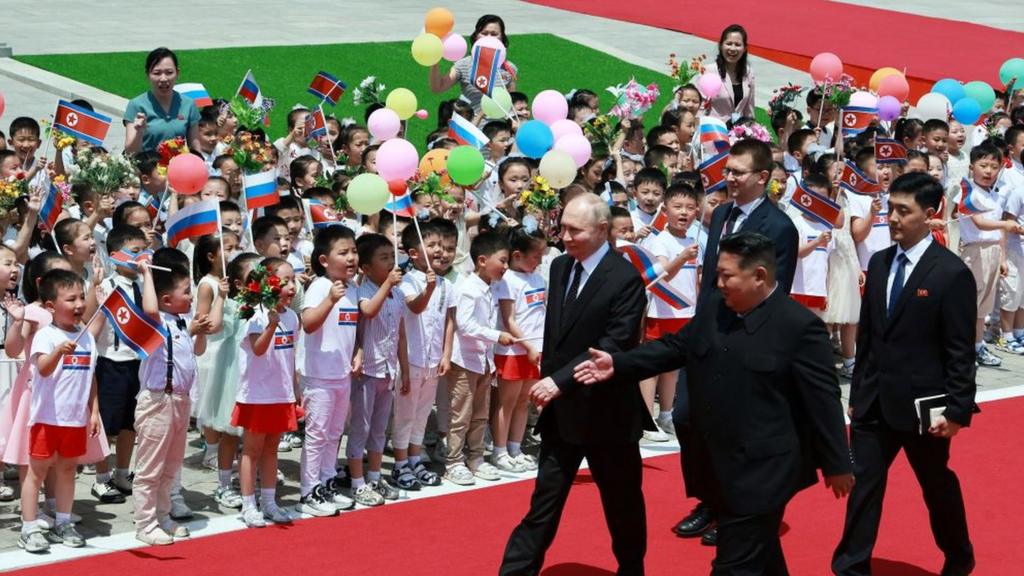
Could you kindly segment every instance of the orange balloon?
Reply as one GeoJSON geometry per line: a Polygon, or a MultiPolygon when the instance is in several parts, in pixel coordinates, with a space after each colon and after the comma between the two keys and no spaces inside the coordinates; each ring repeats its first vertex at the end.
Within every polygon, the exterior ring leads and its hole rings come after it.
{"type": "Polygon", "coordinates": [[[442,185],[448,186],[452,183],[447,172],[447,162],[449,154],[449,150],[445,149],[435,149],[426,153],[422,158],[419,164],[419,176],[424,179],[432,173],[440,174],[442,185]]]}
{"type": "Polygon", "coordinates": [[[877,93],[880,83],[884,78],[894,74],[902,74],[901,71],[891,67],[883,67],[874,72],[870,78],[869,85],[870,90],[877,93]]]}
{"type": "Polygon", "coordinates": [[[454,26],[454,17],[451,11],[446,8],[440,7],[431,9],[426,15],[425,20],[425,31],[442,39],[450,33],[454,26]]]}

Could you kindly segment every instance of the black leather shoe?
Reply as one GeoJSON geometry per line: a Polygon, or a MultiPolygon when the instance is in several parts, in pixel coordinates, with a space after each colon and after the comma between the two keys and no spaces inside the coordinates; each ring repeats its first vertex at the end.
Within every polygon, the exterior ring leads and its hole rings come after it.
{"type": "Polygon", "coordinates": [[[706,531],[705,531],[701,537],[701,544],[705,546],[712,546],[712,547],[717,545],[717,527],[712,527],[706,531]]]}
{"type": "Polygon", "coordinates": [[[698,536],[705,532],[711,524],[712,518],[712,513],[709,507],[703,503],[700,503],[672,529],[677,536],[686,538],[698,536]]]}
{"type": "Polygon", "coordinates": [[[976,562],[972,559],[968,565],[960,565],[945,563],[939,576],[966,576],[970,575],[976,566],[976,562]]]}

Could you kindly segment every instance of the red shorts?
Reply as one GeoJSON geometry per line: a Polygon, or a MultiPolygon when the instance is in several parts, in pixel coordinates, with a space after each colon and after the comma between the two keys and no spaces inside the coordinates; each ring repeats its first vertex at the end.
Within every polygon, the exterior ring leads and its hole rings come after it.
{"type": "Polygon", "coordinates": [[[827,305],[827,300],[825,296],[817,296],[798,294],[791,294],[791,298],[810,309],[821,310],[825,310],[827,305]]]}
{"type": "Polygon", "coordinates": [[[231,425],[242,428],[248,432],[264,434],[276,434],[298,430],[296,405],[292,403],[258,404],[236,403],[231,418],[231,425]]]}
{"type": "Polygon", "coordinates": [[[87,427],[75,427],[59,426],[41,423],[37,423],[31,426],[30,435],[30,457],[38,459],[47,459],[55,455],[65,458],[76,458],[82,456],[86,453],[87,434],[87,427]]]}
{"type": "Polygon", "coordinates": [[[644,342],[656,340],[667,334],[673,334],[679,331],[692,319],[688,318],[672,318],[664,319],[647,317],[644,332],[644,342]]]}
{"type": "Polygon", "coordinates": [[[494,360],[497,373],[500,378],[509,381],[515,381],[531,379],[540,379],[540,370],[538,365],[532,364],[529,360],[527,355],[495,355],[494,360]]]}

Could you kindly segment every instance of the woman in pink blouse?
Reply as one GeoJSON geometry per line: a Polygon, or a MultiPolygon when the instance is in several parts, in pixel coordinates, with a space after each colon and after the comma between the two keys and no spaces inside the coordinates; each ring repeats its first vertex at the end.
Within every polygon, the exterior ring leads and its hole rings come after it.
{"type": "Polygon", "coordinates": [[[747,31],[736,23],[725,28],[720,37],[718,54],[715,62],[707,66],[706,73],[713,74],[717,73],[722,79],[722,85],[717,94],[710,98],[710,109],[708,114],[724,121],[737,118],[741,116],[754,117],[755,112],[754,91],[754,76],[748,62],[747,31]]]}

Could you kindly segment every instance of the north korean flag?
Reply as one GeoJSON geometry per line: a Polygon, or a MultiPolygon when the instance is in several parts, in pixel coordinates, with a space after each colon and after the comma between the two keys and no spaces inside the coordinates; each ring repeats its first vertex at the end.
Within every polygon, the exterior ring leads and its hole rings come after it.
{"type": "Polygon", "coordinates": [[[63,100],[59,100],[54,122],[54,127],[64,133],[86,141],[96,146],[102,146],[110,126],[112,118],[75,105],[63,100]]]}
{"type": "Polygon", "coordinates": [[[356,308],[339,308],[338,326],[349,326],[354,327],[358,325],[359,315],[359,310],[356,308]]]}
{"type": "Polygon", "coordinates": [[[877,107],[855,107],[854,106],[843,108],[840,116],[842,131],[844,137],[853,136],[861,133],[867,129],[878,113],[877,107]]]}
{"type": "Polygon", "coordinates": [[[332,75],[324,71],[320,71],[313,79],[308,89],[309,93],[334,106],[345,92],[347,85],[332,75]]]}
{"type": "Polygon", "coordinates": [[[705,194],[711,193],[722,189],[726,186],[724,170],[729,155],[729,151],[724,151],[706,160],[700,164],[699,169],[701,179],[705,194]]]}
{"type": "Polygon", "coordinates": [[[91,367],[92,354],[88,351],[76,351],[73,352],[62,357],[62,370],[88,371],[91,367]]]}
{"type": "Polygon", "coordinates": [[[524,295],[525,301],[528,308],[543,307],[545,304],[545,288],[537,288],[525,292],[524,295]]]}
{"type": "Polygon", "coordinates": [[[144,359],[160,348],[166,345],[169,334],[163,326],[148,316],[142,309],[137,306],[120,286],[108,296],[101,309],[118,338],[130,347],[139,355],[140,359],[144,359]]]}
{"type": "Polygon", "coordinates": [[[830,199],[804,187],[802,183],[798,183],[790,202],[805,215],[822,224],[832,229],[842,208],[830,199]]]}
{"type": "Polygon", "coordinates": [[[469,76],[473,85],[481,92],[490,96],[496,83],[501,63],[504,58],[504,51],[500,49],[478,45],[473,47],[471,71],[469,76]]]}
{"type": "Polygon", "coordinates": [[[294,348],[294,332],[289,330],[287,331],[279,331],[274,334],[274,350],[285,350],[294,348]]]}
{"type": "Polygon", "coordinates": [[[321,108],[317,107],[308,114],[305,121],[305,134],[307,139],[311,140],[327,134],[326,122],[324,114],[321,108]]]}
{"type": "Polygon", "coordinates": [[[330,206],[313,199],[305,201],[308,227],[312,230],[323,228],[342,223],[340,215],[330,206]]]}
{"type": "Polygon", "coordinates": [[[844,160],[843,169],[840,178],[840,186],[846,190],[856,194],[865,195],[872,195],[880,193],[882,189],[881,185],[863,172],[853,163],[848,159],[844,160]]]}
{"type": "Polygon", "coordinates": [[[875,154],[877,164],[898,164],[905,163],[907,159],[907,149],[899,140],[882,138],[876,138],[875,145],[875,154]]]}

